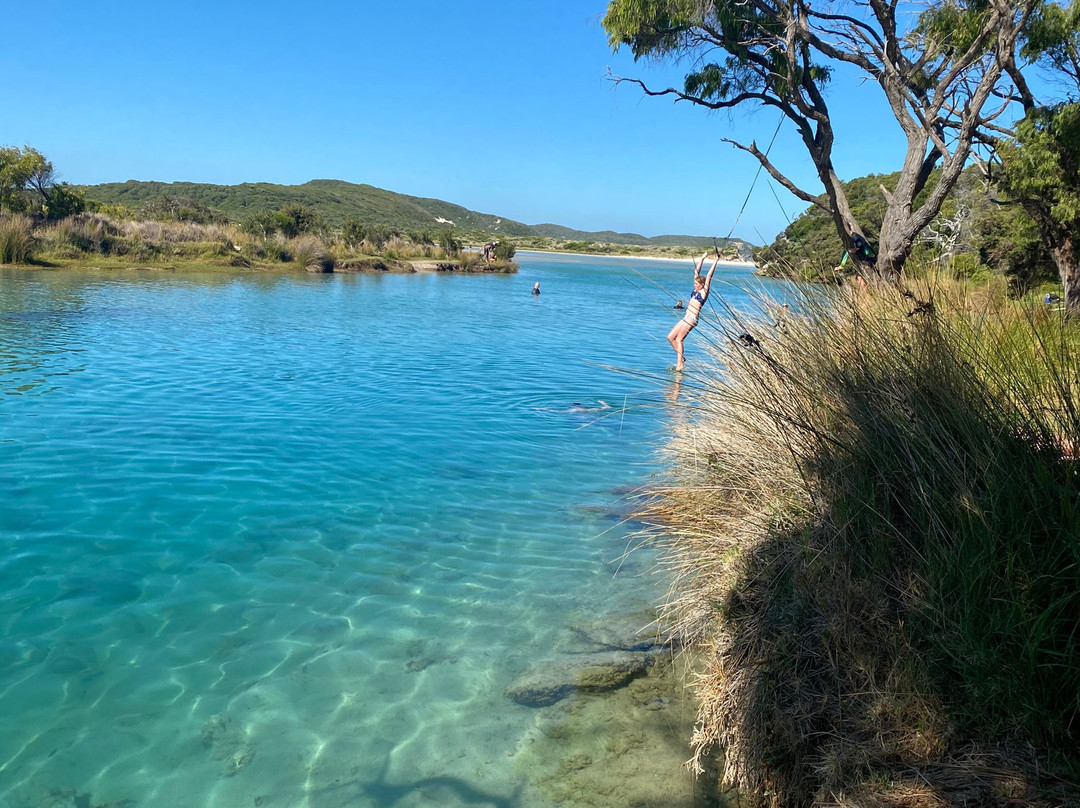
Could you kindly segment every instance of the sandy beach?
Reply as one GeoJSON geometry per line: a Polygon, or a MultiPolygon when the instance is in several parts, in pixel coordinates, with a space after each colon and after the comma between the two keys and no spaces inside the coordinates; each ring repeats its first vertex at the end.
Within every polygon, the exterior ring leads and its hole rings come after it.
{"type": "MultiPolygon", "coordinates": [[[[637,260],[656,261],[679,262],[687,261],[692,263],[697,258],[685,256],[681,257],[636,255],[604,254],[595,254],[555,251],[528,249],[519,249],[516,254],[530,253],[576,257],[630,259],[637,260]]],[[[745,267],[757,267],[753,262],[734,260],[720,260],[720,266],[745,267]]]]}

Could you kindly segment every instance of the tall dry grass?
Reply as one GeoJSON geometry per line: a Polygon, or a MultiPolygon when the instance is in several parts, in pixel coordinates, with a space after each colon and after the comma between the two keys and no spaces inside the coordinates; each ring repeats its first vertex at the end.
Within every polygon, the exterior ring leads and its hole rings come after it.
{"type": "Polygon", "coordinates": [[[702,705],[693,741],[696,761],[715,746],[725,751],[725,778],[755,802],[774,806],[1003,804],[1011,798],[1039,804],[1047,784],[1032,775],[1042,767],[1074,778],[1080,769],[1080,460],[1074,460],[1080,435],[1078,336],[1056,313],[1019,307],[1003,297],[936,282],[907,290],[807,292],[786,316],[764,301],[765,317],[733,316],[711,332],[712,366],[687,378],[694,402],[670,447],[672,480],[646,507],[662,531],[674,584],[667,611],[682,638],[707,660],[697,686],[702,705]]]}
{"type": "Polygon", "coordinates": [[[0,216],[0,264],[22,264],[27,262],[31,257],[35,245],[34,240],[31,221],[26,217],[19,214],[8,216],[0,216]]]}

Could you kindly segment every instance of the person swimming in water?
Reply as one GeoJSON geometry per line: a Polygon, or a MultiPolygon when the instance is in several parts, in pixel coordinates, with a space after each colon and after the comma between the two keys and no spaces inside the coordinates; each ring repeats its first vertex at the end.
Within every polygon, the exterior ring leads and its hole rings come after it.
{"type": "Polygon", "coordinates": [[[677,362],[674,370],[681,371],[684,367],[684,352],[683,343],[686,337],[698,323],[700,312],[709,295],[711,279],[721,258],[718,251],[716,258],[707,274],[702,278],[701,271],[707,252],[696,262],[694,276],[694,289],[688,302],[685,316],[679,320],[669,333],[667,339],[676,353],[677,362]]]}
{"type": "Polygon", "coordinates": [[[541,294],[540,287],[540,283],[536,282],[532,290],[532,294],[535,295],[539,295],[541,294]]]}

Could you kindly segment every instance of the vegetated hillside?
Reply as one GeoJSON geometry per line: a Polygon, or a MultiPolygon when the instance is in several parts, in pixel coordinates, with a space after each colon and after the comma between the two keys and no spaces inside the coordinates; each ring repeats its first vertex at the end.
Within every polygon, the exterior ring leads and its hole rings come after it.
{"type": "Polygon", "coordinates": [[[81,188],[88,198],[106,204],[122,204],[135,210],[147,203],[163,196],[186,197],[240,220],[252,213],[277,210],[290,203],[300,203],[315,209],[330,226],[340,226],[351,218],[367,223],[426,229],[452,224],[455,228],[516,236],[530,235],[527,225],[498,216],[476,212],[448,202],[405,195],[367,185],[334,180],[314,180],[301,185],[289,186],[266,183],[245,183],[233,186],[185,182],[167,183],[129,180],[123,183],[109,183],[81,188]]]}
{"type": "MultiPolygon", "coordinates": [[[[934,266],[960,277],[1002,276],[1008,279],[1015,292],[1022,293],[1044,282],[1057,280],[1056,268],[1040,239],[1036,225],[1019,206],[1002,202],[988,184],[984,166],[974,165],[966,169],[936,218],[922,235],[912,254],[909,270],[934,266]]],[[[773,243],[755,251],[756,262],[769,274],[798,274],[808,278],[831,276],[833,267],[840,263],[844,251],[831,216],[816,206],[812,206],[794,220],[773,243]]],[[[881,187],[894,188],[899,172],[857,178],[844,184],[853,212],[871,243],[875,245],[887,205],[881,187]]]]}
{"type": "MultiPolygon", "coordinates": [[[[650,238],[635,233],[587,232],[552,224],[529,225],[492,214],[480,213],[446,201],[405,195],[368,185],[334,180],[313,180],[302,185],[288,186],[269,183],[249,183],[227,185],[181,182],[170,183],[131,180],[121,183],[110,183],[81,187],[87,198],[107,205],[120,204],[137,211],[143,206],[165,196],[190,199],[240,222],[253,213],[279,210],[286,205],[300,203],[316,210],[326,224],[338,228],[351,219],[403,229],[429,230],[447,227],[468,233],[573,242],[654,247],[676,246],[702,248],[713,246],[714,239],[702,236],[663,235],[650,238]]],[[[749,258],[752,246],[738,240],[716,239],[718,246],[737,248],[742,257],[749,258]]]]}

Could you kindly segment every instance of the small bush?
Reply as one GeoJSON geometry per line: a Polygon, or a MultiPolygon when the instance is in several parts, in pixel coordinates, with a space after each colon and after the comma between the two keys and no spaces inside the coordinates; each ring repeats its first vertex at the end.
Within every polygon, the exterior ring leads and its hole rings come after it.
{"type": "Polygon", "coordinates": [[[447,258],[456,257],[460,254],[462,245],[461,241],[454,235],[453,231],[449,229],[444,229],[439,236],[439,244],[447,258]]]}
{"type": "Polygon", "coordinates": [[[318,238],[311,236],[303,236],[291,242],[291,250],[295,261],[309,271],[328,272],[332,271],[334,266],[334,260],[326,246],[318,238]]]}

